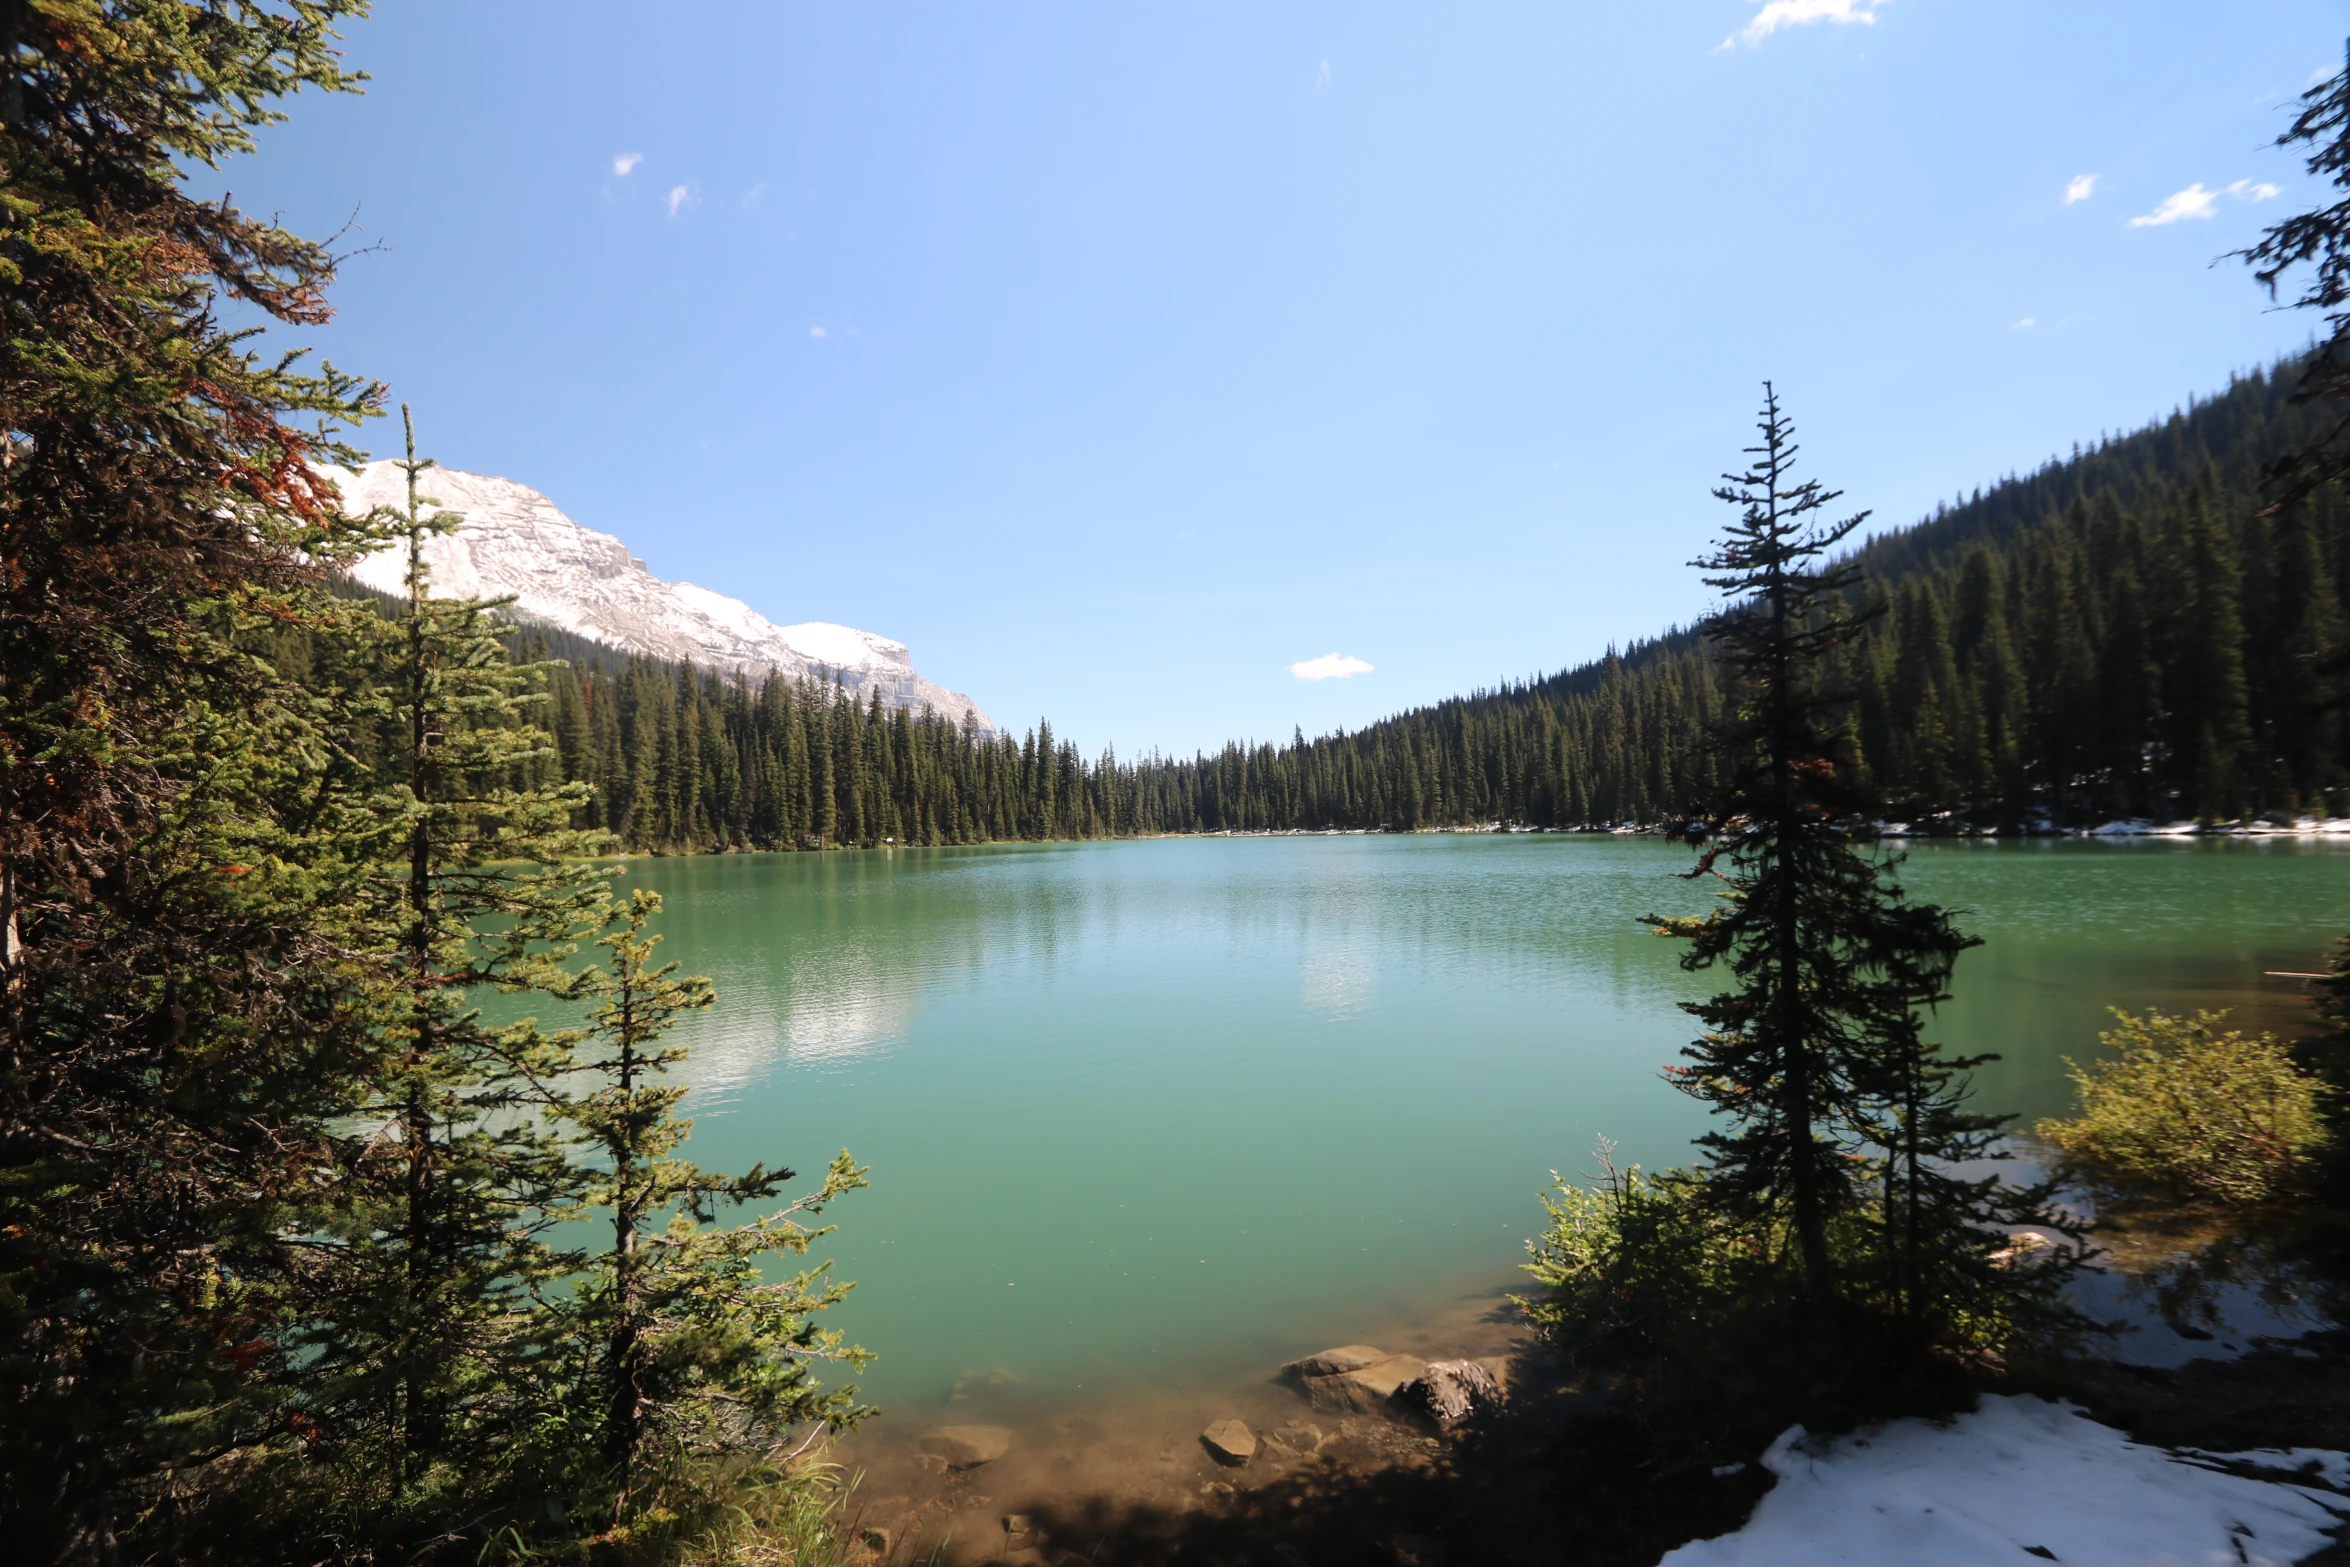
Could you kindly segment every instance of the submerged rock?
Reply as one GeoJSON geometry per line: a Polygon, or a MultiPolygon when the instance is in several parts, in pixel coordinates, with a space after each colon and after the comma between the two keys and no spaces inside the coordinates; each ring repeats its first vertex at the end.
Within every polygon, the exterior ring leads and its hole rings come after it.
{"type": "Polygon", "coordinates": [[[1201,1441],[1218,1461],[1233,1466],[1246,1465],[1258,1451],[1258,1441],[1249,1427],[1239,1419],[1227,1419],[1209,1425],[1201,1436],[1201,1441]]]}
{"type": "Polygon", "coordinates": [[[955,1469],[974,1468],[1001,1458],[1009,1449],[1012,1434],[1006,1428],[991,1426],[951,1426],[934,1429],[921,1439],[920,1448],[926,1454],[944,1460],[948,1467],[955,1469]]]}
{"type": "Polygon", "coordinates": [[[1370,1414],[1389,1412],[1396,1389],[1420,1376],[1428,1363],[1412,1355],[1394,1355],[1333,1375],[1305,1376],[1300,1384],[1315,1407],[1331,1411],[1370,1414]]]}
{"type": "Polygon", "coordinates": [[[1473,1413],[1492,1407],[1500,1402],[1501,1388],[1493,1373],[1481,1363],[1469,1360],[1430,1362],[1420,1374],[1396,1389],[1396,1399],[1444,1426],[1454,1423],[1473,1413]]]}
{"type": "Polygon", "coordinates": [[[1352,1371],[1387,1358],[1385,1352],[1370,1346],[1357,1344],[1328,1349],[1287,1364],[1283,1369],[1286,1374],[1297,1379],[1336,1375],[1352,1371]]]}

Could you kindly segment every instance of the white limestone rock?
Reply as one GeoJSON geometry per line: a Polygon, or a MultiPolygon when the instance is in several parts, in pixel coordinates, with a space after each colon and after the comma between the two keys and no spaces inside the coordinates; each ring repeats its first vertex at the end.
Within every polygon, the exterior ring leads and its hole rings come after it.
{"type": "MultiPolygon", "coordinates": [[[[927,705],[959,726],[968,719],[992,733],[993,723],[968,696],[938,686],[914,670],[906,645],[869,632],[820,620],[778,627],[742,601],[689,582],[662,582],[617,537],[580,526],[541,493],[511,480],[437,468],[421,475],[419,489],[443,508],[463,515],[455,533],[434,535],[424,547],[435,593],[450,597],[515,597],[514,613],[621,649],[758,677],[771,670],[787,676],[837,677],[861,700],[877,689],[885,706],[918,710],[927,705]]],[[[404,504],[406,478],[395,463],[380,460],[357,472],[333,470],[348,513],[404,504]]],[[[405,594],[403,547],[395,545],[356,563],[350,574],[367,586],[396,595],[405,594]]]]}

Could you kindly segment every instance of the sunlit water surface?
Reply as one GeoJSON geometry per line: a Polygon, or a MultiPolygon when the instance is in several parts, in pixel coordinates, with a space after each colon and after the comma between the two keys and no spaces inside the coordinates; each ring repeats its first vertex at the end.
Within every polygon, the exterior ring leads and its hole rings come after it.
{"type": "MultiPolygon", "coordinates": [[[[861,1382],[869,1397],[922,1407],[991,1374],[1041,1393],[1221,1380],[1509,1280],[1540,1215],[1535,1195],[1552,1169],[1587,1170],[1596,1136],[1649,1166],[1685,1160],[1703,1111],[1659,1079],[1693,1027],[1675,1004],[1709,990],[1637,917],[1703,907],[1686,848],[1649,838],[1467,835],[1164,841],[633,861],[626,881],[665,893],[666,953],[717,982],[719,1006],[689,1025],[695,1158],[722,1170],[764,1159],[814,1173],[844,1144],[872,1168],[872,1186],[836,1206],[823,1252],[857,1288],[833,1322],[881,1356],[861,1382]]],[[[2249,1025],[2298,1029],[2306,1010],[2296,983],[2261,971],[2313,968],[2350,921],[2350,854],[2310,842],[1920,844],[1904,874],[1915,895],[1956,906],[1986,945],[1966,957],[1941,1033],[1952,1049],[2004,1054],[1980,1079],[1982,1103],[2036,1117],[2065,1107],[2063,1056],[2091,1056],[2108,1005],[2232,1008],[2249,1025]]]]}

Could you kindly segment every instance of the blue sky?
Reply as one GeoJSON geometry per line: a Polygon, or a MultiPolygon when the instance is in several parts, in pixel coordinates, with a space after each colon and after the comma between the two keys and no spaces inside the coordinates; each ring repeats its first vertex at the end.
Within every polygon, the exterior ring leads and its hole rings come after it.
{"type": "Polygon", "coordinates": [[[1817,473],[1886,525],[2209,390],[2311,335],[2220,255],[2318,194],[2275,137],[2295,96],[2340,59],[2350,6],[2283,0],[2052,4],[2007,0],[1614,0],[1540,4],[542,4],[385,0],[345,41],[374,82],[364,99],[307,100],[224,178],[240,203],[323,233],[358,215],[333,327],[304,338],[412,402],[432,455],[538,486],[583,523],[622,535],[657,573],[732,592],[775,620],[836,619],[908,641],[919,668],[1019,727],[1042,715],[1089,748],[1192,750],[1230,737],[1308,734],[1584,658],[1692,615],[1705,593],[1685,564],[1719,520],[1708,488],[1744,445],[1762,377],[1777,379],[1817,473]],[[1288,668],[1334,654],[1351,674],[1304,681],[1288,668]]]}

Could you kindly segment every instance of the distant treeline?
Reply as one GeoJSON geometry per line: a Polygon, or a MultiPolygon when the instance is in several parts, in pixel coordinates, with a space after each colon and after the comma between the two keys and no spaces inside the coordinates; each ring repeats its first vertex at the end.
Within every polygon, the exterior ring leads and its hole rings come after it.
{"type": "MultiPolygon", "coordinates": [[[[2155,425],[1995,486],[1862,548],[1862,599],[1880,611],[1832,672],[1849,692],[1858,751],[1889,815],[1955,826],[2077,825],[2122,816],[2235,818],[2342,809],[2350,764],[2334,694],[2350,580],[2350,512],[2338,490],[2264,517],[2258,475],[2284,449],[2317,442],[2334,416],[2289,404],[2294,365],[2235,379],[2226,392],[2155,425]]],[[[1711,658],[1693,634],[1681,631],[1542,680],[1442,702],[1342,736],[1225,753],[1175,767],[1201,826],[1409,826],[1498,821],[1557,827],[1659,822],[1695,813],[1711,781],[1702,737],[1719,704],[1711,658]]]]}
{"type": "MultiPolygon", "coordinates": [[[[2290,367],[2236,379],[2221,396],[1971,497],[1863,547],[1864,597],[1881,611],[1839,662],[1859,750],[1889,816],[1956,826],[2078,825],[2120,816],[2237,818],[2350,808],[2350,751],[2329,694],[2350,593],[2350,510],[2333,490],[2275,516],[2261,515],[2260,466],[2285,448],[2315,439],[2325,416],[2289,405],[2290,367]]],[[[1550,677],[1450,700],[1348,733],[1226,748],[1190,759],[1085,757],[1043,723],[1019,739],[855,699],[822,680],[743,679],[614,650],[535,625],[516,636],[516,657],[564,661],[542,675],[554,748],[530,782],[583,781],[592,791],[584,825],[613,831],[631,849],[666,852],[1082,838],[1225,830],[1417,828],[1495,822],[1558,828],[1663,822],[1694,813],[1712,781],[1704,735],[1720,700],[1710,657],[1690,632],[1673,633],[1550,677]]]]}

